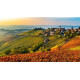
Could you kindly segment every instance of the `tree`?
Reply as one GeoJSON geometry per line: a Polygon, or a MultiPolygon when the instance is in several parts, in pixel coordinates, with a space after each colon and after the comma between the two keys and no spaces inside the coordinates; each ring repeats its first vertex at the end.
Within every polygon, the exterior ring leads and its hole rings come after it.
{"type": "Polygon", "coordinates": [[[8,49],[3,52],[7,55],[9,55],[11,51],[12,50],[8,49]]]}
{"type": "Polygon", "coordinates": [[[52,49],[48,48],[47,51],[50,51],[52,49]]]}
{"type": "Polygon", "coordinates": [[[29,50],[27,48],[23,47],[19,47],[11,49],[11,53],[16,54],[18,54],[23,53],[21,54],[25,53],[29,53],[29,50]]]}
{"type": "Polygon", "coordinates": [[[34,52],[39,49],[42,45],[41,41],[40,43],[36,44],[38,45],[33,45],[33,48],[32,49],[34,52]]]}

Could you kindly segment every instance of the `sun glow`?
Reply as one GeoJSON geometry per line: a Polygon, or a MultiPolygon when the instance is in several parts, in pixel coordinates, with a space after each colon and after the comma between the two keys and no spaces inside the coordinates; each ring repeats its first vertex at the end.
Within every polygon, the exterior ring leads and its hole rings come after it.
{"type": "Polygon", "coordinates": [[[10,18],[0,21],[0,25],[41,25],[49,23],[50,22],[46,22],[48,21],[40,18],[33,17],[35,18],[31,17],[28,17],[24,18],[14,18],[16,19],[12,18],[14,19],[8,19],[10,18]]]}

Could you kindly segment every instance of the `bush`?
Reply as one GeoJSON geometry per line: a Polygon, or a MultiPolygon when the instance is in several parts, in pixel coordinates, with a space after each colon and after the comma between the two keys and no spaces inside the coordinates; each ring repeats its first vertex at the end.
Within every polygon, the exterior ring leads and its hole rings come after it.
{"type": "Polygon", "coordinates": [[[58,35],[58,38],[62,38],[62,35],[58,35]]]}
{"type": "Polygon", "coordinates": [[[50,49],[50,48],[46,50],[48,51],[52,50],[50,49]]]}
{"type": "Polygon", "coordinates": [[[41,50],[41,52],[45,52],[45,50],[41,50]]]}
{"type": "Polygon", "coordinates": [[[27,48],[23,47],[18,47],[13,49],[12,48],[11,53],[16,54],[23,53],[21,54],[25,53],[29,53],[29,50],[27,48]]]}
{"type": "Polygon", "coordinates": [[[32,51],[34,52],[39,49],[42,45],[41,41],[40,43],[36,44],[38,45],[33,45],[32,51]]]}
{"type": "Polygon", "coordinates": [[[9,55],[11,51],[12,50],[8,49],[3,52],[7,55],[9,55]]]}
{"type": "Polygon", "coordinates": [[[29,50],[26,48],[22,48],[21,52],[24,53],[29,53],[29,50]]]}

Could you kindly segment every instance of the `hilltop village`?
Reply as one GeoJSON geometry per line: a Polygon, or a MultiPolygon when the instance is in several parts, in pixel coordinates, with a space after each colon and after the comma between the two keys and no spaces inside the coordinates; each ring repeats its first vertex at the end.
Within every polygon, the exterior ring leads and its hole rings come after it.
{"type": "Polygon", "coordinates": [[[61,28],[61,26],[58,28],[52,28],[44,29],[40,27],[41,28],[36,28],[33,30],[43,30],[43,35],[46,36],[52,35],[56,34],[64,36],[71,35],[72,36],[76,35],[80,35],[80,27],[78,28],[73,28],[73,27],[70,29],[61,28]]]}
{"type": "Polygon", "coordinates": [[[52,28],[44,29],[40,27],[41,28],[36,28],[33,30],[43,30],[43,31],[42,35],[41,33],[39,34],[44,36],[44,43],[46,43],[50,40],[46,37],[56,35],[60,38],[64,38],[65,40],[66,41],[67,41],[72,38],[76,36],[80,35],[80,27],[78,28],[73,28],[73,27],[70,29],[61,28],[61,26],[58,28],[52,28]]]}

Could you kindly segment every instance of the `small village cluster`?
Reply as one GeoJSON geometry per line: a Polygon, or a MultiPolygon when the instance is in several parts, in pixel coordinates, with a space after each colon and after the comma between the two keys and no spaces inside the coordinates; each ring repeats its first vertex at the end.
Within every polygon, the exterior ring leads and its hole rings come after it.
{"type": "Polygon", "coordinates": [[[80,35],[80,27],[78,28],[73,28],[73,27],[70,29],[61,28],[61,26],[58,28],[52,28],[44,29],[40,27],[41,28],[35,28],[35,30],[43,30],[42,36],[43,34],[44,38],[44,43],[46,43],[50,40],[46,37],[48,36],[51,36],[56,34],[62,36],[66,38],[66,40],[67,40],[77,35],[80,35]]]}
{"type": "Polygon", "coordinates": [[[49,28],[45,30],[43,30],[44,37],[45,36],[54,35],[55,34],[59,34],[65,36],[67,34],[72,34],[70,33],[75,34],[76,34],[80,35],[80,27],[78,28],[73,28],[73,27],[70,29],[61,28],[61,26],[58,28],[49,28]]]}

